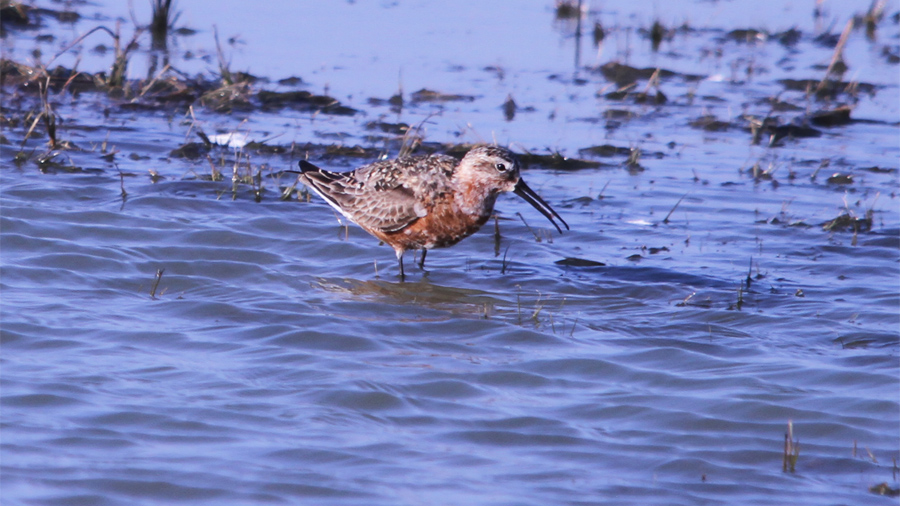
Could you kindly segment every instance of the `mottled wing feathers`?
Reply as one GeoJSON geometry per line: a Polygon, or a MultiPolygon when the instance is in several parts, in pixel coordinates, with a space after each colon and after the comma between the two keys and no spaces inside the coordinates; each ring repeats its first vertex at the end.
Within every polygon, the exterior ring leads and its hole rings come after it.
{"type": "Polygon", "coordinates": [[[441,193],[449,186],[450,177],[457,163],[456,159],[444,156],[409,157],[387,162],[376,162],[351,172],[341,173],[319,170],[307,162],[301,162],[301,180],[350,220],[365,228],[374,229],[384,232],[393,232],[401,230],[427,214],[432,204],[433,195],[441,193]]]}

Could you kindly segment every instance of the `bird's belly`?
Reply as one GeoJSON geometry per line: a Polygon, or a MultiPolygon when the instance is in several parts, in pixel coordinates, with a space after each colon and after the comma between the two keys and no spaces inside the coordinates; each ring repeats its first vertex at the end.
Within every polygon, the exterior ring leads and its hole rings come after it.
{"type": "Polygon", "coordinates": [[[435,209],[435,211],[419,219],[408,227],[392,234],[392,239],[402,243],[405,249],[428,249],[449,247],[478,231],[490,217],[490,212],[474,216],[451,211],[443,212],[439,209],[435,209]]]}

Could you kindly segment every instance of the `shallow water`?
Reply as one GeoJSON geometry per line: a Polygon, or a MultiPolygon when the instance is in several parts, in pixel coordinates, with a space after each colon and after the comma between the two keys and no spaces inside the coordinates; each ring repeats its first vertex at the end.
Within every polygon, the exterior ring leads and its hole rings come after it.
{"type": "MultiPolygon", "coordinates": [[[[0,154],[0,256],[3,504],[574,504],[785,504],[896,504],[896,499],[869,491],[880,484],[897,489],[900,366],[900,235],[897,67],[880,54],[897,46],[897,24],[885,18],[873,42],[854,31],[846,50],[849,72],[878,87],[874,94],[860,93],[848,125],[820,129],[822,136],[754,146],[740,127],[711,132],[688,124],[708,112],[736,124],[742,113],[766,115],[772,95],[814,111],[825,105],[783,88],[778,79],[820,79],[833,51],[814,42],[823,29],[838,33],[854,10],[828,1],[821,19],[794,2],[775,9],[784,16],[768,23],[741,2],[685,2],[665,9],[636,3],[633,11],[590,11],[578,40],[572,20],[556,19],[550,2],[535,2],[487,16],[405,3],[306,5],[276,15],[298,21],[274,26],[265,10],[242,11],[241,44],[227,47],[235,67],[275,80],[297,74],[318,94],[324,89],[360,114],[340,117],[292,110],[234,112],[137,110],[95,93],[56,96],[62,136],[81,148],[58,153],[58,165],[12,164],[28,125],[5,125],[0,154]],[[265,167],[260,202],[248,184],[231,191],[231,150],[212,153],[224,180],[209,181],[210,164],[169,155],[200,127],[209,134],[239,131],[278,145],[333,142],[379,148],[386,143],[363,126],[373,120],[414,124],[426,119],[424,138],[435,143],[496,140],[537,154],[551,149],[608,165],[570,171],[532,164],[523,176],[572,226],[559,236],[541,216],[513,195],[498,201],[499,244],[491,226],[452,248],[430,252],[424,274],[407,257],[408,282],[399,283],[393,252],[354,226],[345,228],[321,199],[279,200],[295,158],[253,152],[253,167],[265,167]],[[660,87],[670,102],[657,107],[596,97],[617,87],[586,67],[626,58],[629,64],[703,75],[702,81],[664,77],[660,87]],[[473,101],[407,104],[399,114],[367,100],[395,94],[400,73],[405,95],[422,88],[475,96],[473,101]],[[761,26],[775,33],[796,26],[804,34],[794,47],[769,40],[748,44],[723,40],[727,31],[761,26]],[[664,23],[692,25],[653,53],[639,31],[652,25],[654,8],[664,23]],[[624,156],[593,158],[577,150],[600,144],[642,148],[641,170],[627,170],[624,156]],[[824,231],[821,224],[849,212],[859,218],[872,209],[872,229],[824,231]],[[800,445],[795,472],[781,470],[787,425],[800,445]],[[377,28],[401,19],[419,45],[377,28]],[[588,40],[595,18],[610,30],[601,49],[588,40]],[[509,94],[524,108],[507,122],[500,106],[509,94]],[[849,185],[828,180],[835,172],[852,175],[849,185]],[[627,119],[607,119],[608,110],[628,111],[627,119]],[[103,158],[103,141],[118,154],[103,158]]],[[[46,21],[55,43],[34,42],[35,32],[9,32],[3,40],[8,56],[25,61],[33,45],[54,48],[98,23],[87,5],[75,26],[46,21]]],[[[232,6],[211,13],[184,3],[184,21],[202,33],[179,40],[178,52],[214,47],[208,26],[217,23],[222,38],[234,36],[232,6]]],[[[35,107],[33,97],[4,95],[6,116],[35,107]]],[[[316,162],[339,170],[372,160],[335,157],[316,162]]],[[[216,63],[198,58],[176,63],[191,72],[210,71],[216,63]]],[[[85,51],[82,68],[96,72],[110,58],[85,51]]],[[[141,49],[130,68],[139,79],[149,55],[141,49]]],[[[26,149],[45,150],[46,137],[28,139],[26,149]]],[[[788,121],[804,112],[777,112],[788,121]]]]}

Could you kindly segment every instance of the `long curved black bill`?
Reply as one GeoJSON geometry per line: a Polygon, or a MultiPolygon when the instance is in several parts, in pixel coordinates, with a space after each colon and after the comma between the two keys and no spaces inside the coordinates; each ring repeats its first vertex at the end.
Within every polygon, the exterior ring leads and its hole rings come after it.
{"type": "Polygon", "coordinates": [[[558,219],[569,231],[569,226],[558,213],[554,210],[539,196],[520,178],[514,189],[514,193],[522,198],[530,204],[548,219],[557,229],[562,234],[562,230],[558,224],[554,221],[554,217],[558,219]]]}

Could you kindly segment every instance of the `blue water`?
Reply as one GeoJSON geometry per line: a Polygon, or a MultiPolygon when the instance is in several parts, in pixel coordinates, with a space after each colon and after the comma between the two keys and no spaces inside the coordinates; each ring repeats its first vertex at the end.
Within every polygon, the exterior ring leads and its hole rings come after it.
{"type": "MultiPolygon", "coordinates": [[[[61,120],[60,135],[78,147],[56,153],[56,166],[35,163],[47,140],[41,129],[24,143],[29,161],[13,164],[30,124],[6,122],[0,152],[0,500],[5,505],[308,504],[420,505],[673,504],[897,504],[872,487],[900,488],[895,464],[900,458],[900,231],[897,67],[881,55],[896,46],[896,23],[883,20],[874,41],[855,30],[847,46],[848,73],[878,88],[853,99],[855,122],[776,147],[750,144],[750,134],[738,128],[713,133],[688,125],[707,112],[737,124],[742,113],[767,115],[771,95],[813,109],[829,106],[783,90],[777,79],[820,78],[833,50],[814,42],[823,29],[838,33],[854,10],[825,1],[826,16],[815,19],[810,6],[787,2],[777,22],[740,13],[748,2],[686,2],[663,8],[636,3],[631,11],[591,5],[578,41],[572,21],[556,19],[552,2],[446,10],[429,4],[356,2],[248,9],[222,5],[213,10],[182,2],[182,22],[202,32],[178,40],[174,53],[210,51],[212,23],[223,40],[240,31],[240,44],[225,46],[234,66],[274,80],[294,75],[362,112],[350,117],[295,111],[141,111],[101,94],[51,96],[61,120]],[[363,125],[372,120],[414,123],[427,119],[422,132],[427,142],[499,141],[520,152],[578,154],[578,149],[600,144],[642,148],[642,171],[626,170],[624,157],[590,158],[610,165],[572,171],[532,164],[523,175],[573,229],[561,235],[515,195],[498,201],[499,245],[492,224],[453,248],[430,252],[424,273],[407,257],[407,282],[400,283],[392,250],[339,217],[317,197],[280,200],[296,156],[250,153],[250,165],[263,174],[259,203],[249,184],[231,190],[234,150],[216,149],[210,157],[225,179],[209,181],[210,161],[170,156],[199,127],[209,134],[237,131],[279,145],[334,142],[378,148],[386,144],[363,125]],[[661,89],[671,101],[661,107],[597,98],[616,87],[586,66],[627,57],[629,63],[704,75],[704,80],[663,79],[661,89]],[[367,100],[395,94],[400,83],[408,96],[421,88],[475,96],[472,102],[407,104],[399,114],[367,100]],[[796,26],[804,33],[794,49],[770,40],[750,45],[723,40],[728,30],[762,26],[774,32],[796,26]],[[657,14],[665,23],[691,25],[654,54],[640,33],[657,14]],[[821,224],[845,213],[863,217],[871,209],[869,231],[825,231],[821,224]],[[800,452],[793,472],[783,470],[784,440],[790,424],[800,452]],[[509,94],[524,108],[507,122],[500,106],[509,94]],[[590,41],[594,19],[610,32],[602,49],[590,41]],[[604,114],[611,109],[630,111],[632,118],[612,125],[604,114]],[[416,43],[385,26],[401,19],[416,43]],[[827,182],[835,172],[853,176],[851,184],[827,182]],[[753,164],[772,175],[754,179],[753,164]],[[718,47],[721,57],[700,58],[718,47]]],[[[8,56],[26,63],[34,45],[49,53],[117,11],[78,5],[84,20],[69,26],[48,19],[41,31],[9,31],[2,41],[8,56]],[[35,42],[37,33],[54,33],[55,42],[35,42]]],[[[4,115],[15,119],[38,106],[34,95],[5,93],[4,115]]],[[[372,160],[323,157],[314,162],[338,171],[372,160]]],[[[210,72],[217,64],[199,57],[175,62],[191,72],[210,72]]],[[[130,67],[133,79],[144,78],[147,40],[130,67]]],[[[86,43],[84,69],[110,58],[90,52],[86,43]]],[[[786,122],[804,112],[776,112],[786,122]]],[[[289,89],[271,82],[258,89],[289,89]]]]}

